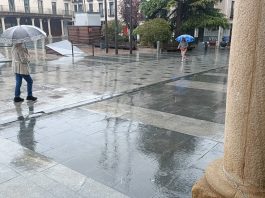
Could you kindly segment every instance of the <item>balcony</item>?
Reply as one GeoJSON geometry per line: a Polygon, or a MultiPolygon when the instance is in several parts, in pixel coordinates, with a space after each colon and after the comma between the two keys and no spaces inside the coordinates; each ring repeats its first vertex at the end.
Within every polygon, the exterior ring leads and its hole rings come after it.
{"type": "Polygon", "coordinates": [[[83,0],[72,0],[72,3],[82,3],[83,5],[83,0]]]}
{"type": "Polygon", "coordinates": [[[18,16],[36,17],[34,16],[43,17],[52,16],[57,17],[68,18],[72,18],[73,12],[72,10],[67,10],[57,9],[56,11],[51,9],[44,9],[37,7],[14,7],[16,8],[11,10],[10,11],[9,6],[6,6],[0,5],[0,10],[1,16],[18,16]]]}

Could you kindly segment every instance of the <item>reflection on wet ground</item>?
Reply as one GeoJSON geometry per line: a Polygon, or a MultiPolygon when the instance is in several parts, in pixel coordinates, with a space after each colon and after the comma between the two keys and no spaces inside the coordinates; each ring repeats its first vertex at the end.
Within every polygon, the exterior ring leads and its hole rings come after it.
{"type": "MultiPolygon", "coordinates": [[[[0,130],[0,137],[10,140],[47,157],[64,166],[69,168],[130,197],[141,198],[163,198],[185,198],[191,197],[191,188],[195,181],[200,178],[209,162],[223,155],[223,145],[227,68],[221,68],[182,78],[176,81],[161,83],[150,87],[146,87],[135,92],[124,94],[112,99],[78,107],[68,110],[38,117],[33,114],[12,124],[6,125],[0,130]]],[[[149,73],[153,76],[154,70],[142,68],[140,74],[149,73]]],[[[131,71],[127,66],[124,72],[131,71]]],[[[131,80],[127,74],[127,81],[131,80]]],[[[167,75],[165,71],[162,75],[167,75]]]]}
{"type": "MultiPolygon", "coordinates": [[[[80,105],[86,104],[141,89],[158,84],[174,81],[182,77],[196,73],[220,67],[226,66],[228,62],[228,53],[225,51],[211,51],[205,54],[200,51],[196,51],[190,52],[189,59],[187,62],[181,63],[179,53],[167,53],[158,55],[139,53],[132,55],[106,56],[68,57],[62,57],[50,60],[34,59],[33,53],[31,65],[30,65],[34,82],[34,94],[41,99],[35,106],[36,110],[48,113],[80,105]]],[[[0,114],[3,115],[0,119],[0,123],[5,123],[13,121],[16,119],[14,112],[12,101],[14,89],[14,79],[10,64],[6,63],[1,66],[0,71],[0,83],[2,94],[0,96],[0,114]]],[[[217,76],[215,82],[219,83],[226,80],[225,77],[217,76]]],[[[207,78],[207,80],[213,77],[205,76],[202,80],[198,79],[197,82],[202,81],[207,78]]],[[[22,98],[25,91],[25,86],[22,86],[22,98]]],[[[26,109],[25,105],[22,105],[22,109],[26,109]]]]}

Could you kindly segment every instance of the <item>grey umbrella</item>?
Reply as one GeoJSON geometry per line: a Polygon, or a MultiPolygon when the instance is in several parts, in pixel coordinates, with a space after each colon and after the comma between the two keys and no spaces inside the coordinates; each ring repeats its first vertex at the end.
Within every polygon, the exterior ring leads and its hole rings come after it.
{"type": "Polygon", "coordinates": [[[35,41],[46,37],[46,33],[44,31],[37,27],[29,25],[18,25],[20,26],[16,26],[9,28],[3,32],[1,36],[0,37],[0,43],[12,44],[29,42],[30,41],[35,41]]]}

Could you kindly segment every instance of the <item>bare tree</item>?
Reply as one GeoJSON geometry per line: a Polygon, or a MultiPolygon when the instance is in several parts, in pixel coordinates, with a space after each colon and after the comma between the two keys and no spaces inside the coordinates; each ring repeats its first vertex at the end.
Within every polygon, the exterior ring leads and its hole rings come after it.
{"type": "Polygon", "coordinates": [[[139,24],[139,20],[140,22],[143,18],[143,16],[140,12],[140,5],[141,1],[139,0],[122,0],[119,6],[119,13],[122,17],[124,23],[130,28],[130,1],[132,1],[132,29],[136,28],[139,24]]]}

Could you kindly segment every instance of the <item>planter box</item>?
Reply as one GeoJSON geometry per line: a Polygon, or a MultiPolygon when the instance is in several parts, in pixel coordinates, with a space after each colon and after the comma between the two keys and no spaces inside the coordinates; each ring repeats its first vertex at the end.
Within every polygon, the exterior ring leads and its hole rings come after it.
{"type": "MultiPolygon", "coordinates": [[[[130,48],[130,43],[128,42],[117,42],[118,46],[118,49],[122,49],[129,50],[130,48]]],[[[104,41],[96,42],[95,41],[95,45],[96,47],[100,47],[101,49],[105,48],[105,41],[103,40],[104,41]]],[[[108,47],[111,48],[115,48],[115,43],[112,41],[111,40],[108,44],[108,47]]],[[[133,42],[132,47],[133,50],[136,50],[137,48],[137,46],[135,42],[133,42]]]]}
{"type": "MultiPolygon", "coordinates": [[[[178,47],[179,43],[175,42],[173,43],[166,43],[165,45],[165,43],[161,45],[161,50],[164,51],[179,51],[178,47]]],[[[189,50],[191,50],[195,48],[195,45],[193,44],[189,44],[188,49],[189,50]]]]}

